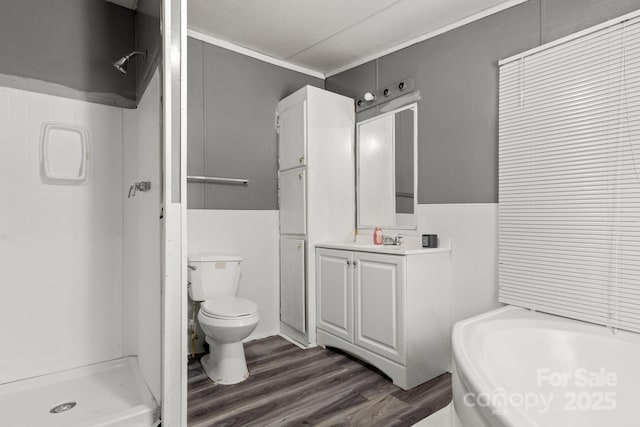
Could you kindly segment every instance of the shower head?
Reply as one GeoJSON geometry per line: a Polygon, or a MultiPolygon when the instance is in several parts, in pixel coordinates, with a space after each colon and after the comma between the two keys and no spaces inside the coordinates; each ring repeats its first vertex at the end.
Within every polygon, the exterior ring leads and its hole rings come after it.
{"type": "Polygon", "coordinates": [[[138,54],[143,55],[144,59],[145,57],[146,59],[147,53],[145,50],[144,52],[140,51],[134,51],[130,53],[119,59],[112,64],[115,68],[124,74],[128,74],[127,73],[128,62],[131,57],[138,54]]]}

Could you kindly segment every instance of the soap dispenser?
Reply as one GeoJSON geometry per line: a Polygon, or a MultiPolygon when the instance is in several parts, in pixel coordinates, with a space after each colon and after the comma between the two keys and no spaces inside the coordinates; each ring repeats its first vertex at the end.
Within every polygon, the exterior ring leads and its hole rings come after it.
{"type": "Polygon", "coordinates": [[[373,232],[373,244],[376,245],[382,245],[383,243],[383,235],[381,227],[377,227],[376,226],[373,232]]]}

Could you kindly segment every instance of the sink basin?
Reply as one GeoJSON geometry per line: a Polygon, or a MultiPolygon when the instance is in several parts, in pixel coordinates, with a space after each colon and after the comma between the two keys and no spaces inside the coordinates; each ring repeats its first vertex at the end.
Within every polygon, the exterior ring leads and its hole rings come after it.
{"type": "Polygon", "coordinates": [[[451,243],[449,240],[447,247],[433,248],[423,248],[418,241],[409,241],[400,246],[390,245],[375,245],[371,243],[341,242],[329,242],[316,244],[316,247],[331,249],[346,250],[377,253],[395,255],[409,255],[447,251],[451,251],[451,243]]]}
{"type": "Polygon", "coordinates": [[[373,249],[384,249],[397,250],[406,249],[402,246],[396,245],[384,245],[364,244],[357,244],[353,245],[357,248],[360,247],[360,248],[373,249]]]}

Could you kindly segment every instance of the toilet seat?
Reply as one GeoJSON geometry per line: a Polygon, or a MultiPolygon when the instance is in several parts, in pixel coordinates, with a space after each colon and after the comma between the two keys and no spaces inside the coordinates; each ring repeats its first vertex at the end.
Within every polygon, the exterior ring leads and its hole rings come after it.
{"type": "Polygon", "coordinates": [[[200,311],[204,316],[215,319],[239,319],[249,317],[255,315],[257,312],[257,305],[252,301],[233,296],[225,296],[205,301],[201,304],[200,311]]]}

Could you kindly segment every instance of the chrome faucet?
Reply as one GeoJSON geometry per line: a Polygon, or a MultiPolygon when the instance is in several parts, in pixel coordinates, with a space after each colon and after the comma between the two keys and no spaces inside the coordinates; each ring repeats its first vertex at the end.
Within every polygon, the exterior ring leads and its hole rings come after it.
{"type": "Polygon", "coordinates": [[[140,181],[142,182],[137,182],[131,185],[129,189],[128,198],[135,197],[137,191],[140,191],[145,192],[150,191],[151,187],[151,182],[149,181],[140,181]]]}
{"type": "Polygon", "coordinates": [[[394,237],[383,236],[383,244],[386,245],[401,246],[403,242],[403,236],[397,234],[394,239],[394,237]]]}

